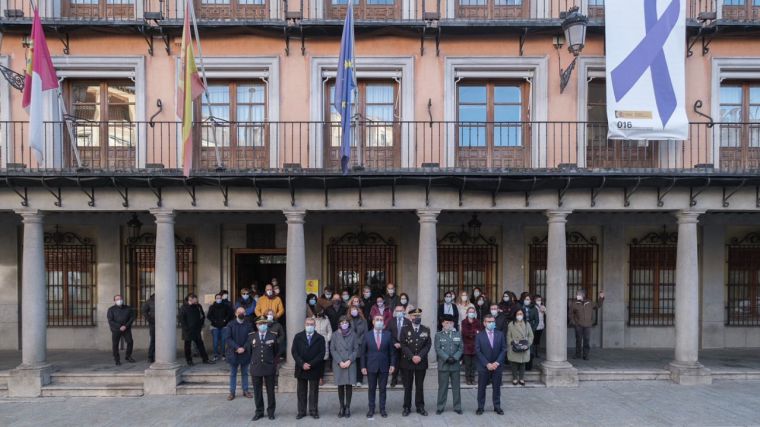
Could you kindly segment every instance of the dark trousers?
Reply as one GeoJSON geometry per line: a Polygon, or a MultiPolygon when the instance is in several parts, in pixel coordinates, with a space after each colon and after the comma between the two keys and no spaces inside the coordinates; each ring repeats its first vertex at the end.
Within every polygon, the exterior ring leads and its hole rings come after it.
{"type": "Polygon", "coordinates": [[[486,388],[490,380],[492,387],[494,409],[500,408],[500,398],[503,369],[500,365],[495,371],[489,371],[486,369],[478,369],[478,380],[477,403],[478,409],[484,409],[486,394],[486,388]]]}
{"type": "Polygon", "coordinates": [[[263,386],[266,385],[267,401],[267,416],[273,416],[275,411],[274,375],[268,376],[252,376],[252,382],[254,393],[255,415],[263,415],[264,411],[263,392],[263,386]]]}
{"type": "Polygon", "coordinates": [[[308,406],[310,415],[318,414],[318,395],[319,379],[305,379],[297,378],[297,410],[299,415],[305,415],[307,406],[307,390],[308,392],[308,406]]]}
{"type": "Polygon", "coordinates": [[[195,343],[201,357],[204,362],[208,361],[208,356],[206,352],[204,344],[200,336],[200,332],[195,336],[191,336],[192,340],[184,340],[184,351],[186,360],[188,363],[193,361],[192,360],[191,343],[195,343]]]}
{"type": "Polygon", "coordinates": [[[524,376],[526,368],[526,363],[510,362],[513,380],[524,380],[524,376]]]}
{"type": "Polygon", "coordinates": [[[582,350],[582,356],[587,357],[589,353],[590,349],[590,339],[591,327],[586,327],[575,325],[575,354],[576,358],[581,356],[581,348],[582,350]]]}
{"type": "Polygon", "coordinates": [[[351,403],[352,397],[352,385],[338,385],[338,391],[339,401],[341,408],[345,408],[350,410],[351,403]]]}
{"type": "Polygon", "coordinates": [[[119,330],[116,331],[112,331],[112,351],[115,362],[120,360],[119,345],[121,338],[123,337],[127,345],[126,352],[126,356],[127,358],[131,357],[133,349],[133,341],[130,327],[123,332],[119,330]]]}
{"type": "Polygon", "coordinates": [[[368,409],[374,413],[375,407],[375,397],[377,389],[379,388],[379,405],[381,410],[385,410],[386,398],[386,391],[388,379],[388,372],[368,372],[367,379],[368,377],[368,409]]]}
{"type": "Polygon", "coordinates": [[[357,382],[359,383],[363,383],[364,377],[361,371],[361,358],[357,357],[355,362],[356,368],[356,374],[357,382]]]}
{"type": "Polygon", "coordinates": [[[149,327],[149,333],[150,337],[148,353],[148,357],[150,361],[154,361],[155,359],[155,324],[150,324],[149,327]]]}
{"type": "Polygon", "coordinates": [[[475,376],[475,355],[466,355],[466,353],[463,357],[463,361],[465,372],[465,376],[466,382],[471,383],[469,382],[474,382],[475,376]]]}
{"type": "MultiPolygon", "coordinates": [[[[395,385],[399,382],[398,380],[399,374],[402,378],[401,379],[401,383],[404,384],[403,373],[404,372],[400,369],[395,369],[392,375],[391,380],[391,386],[395,385]]],[[[402,353],[400,349],[393,349],[396,353],[396,360],[401,360],[402,358],[402,353]]]]}
{"type": "Polygon", "coordinates": [[[415,386],[415,408],[419,410],[424,409],[425,404],[424,401],[423,386],[426,373],[426,370],[420,369],[416,370],[408,369],[410,370],[405,370],[402,376],[404,388],[403,408],[411,409],[411,405],[412,387],[415,386]]]}
{"type": "Polygon", "coordinates": [[[544,331],[544,329],[540,330],[536,330],[534,333],[533,348],[535,352],[535,356],[538,356],[540,349],[541,341],[544,331]]]}
{"type": "Polygon", "coordinates": [[[437,410],[442,411],[445,409],[448,393],[449,384],[450,382],[453,396],[453,406],[454,410],[461,410],[461,402],[460,371],[444,371],[438,370],[438,391],[437,410]]]}

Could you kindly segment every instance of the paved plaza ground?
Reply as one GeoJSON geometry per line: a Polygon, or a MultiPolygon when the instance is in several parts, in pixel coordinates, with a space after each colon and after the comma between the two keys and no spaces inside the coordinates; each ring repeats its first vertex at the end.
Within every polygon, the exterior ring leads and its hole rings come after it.
{"type": "Polygon", "coordinates": [[[319,426],[327,424],[349,426],[365,425],[426,426],[582,425],[611,426],[695,425],[716,426],[760,425],[760,381],[721,381],[709,386],[678,386],[666,382],[650,381],[646,382],[603,382],[583,383],[579,388],[565,389],[532,388],[503,390],[504,417],[491,412],[490,400],[486,406],[487,412],[481,416],[474,415],[476,390],[463,390],[463,415],[457,415],[450,410],[439,416],[434,415],[435,390],[426,392],[428,418],[413,414],[405,418],[400,416],[402,393],[398,388],[389,392],[389,417],[385,419],[376,416],[371,422],[366,419],[366,395],[363,391],[354,396],[352,417],[348,421],[337,418],[337,396],[335,392],[320,393],[321,419],[295,420],[295,393],[278,394],[277,423],[264,419],[254,423],[250,421],[253,411],[252,400],[239,397],[228,403],[223,395],[121,398],[70,398],[0,399],[0,426],[39,426],[44,425],[67,426],[211,426],[282,425],[319,426]]]}

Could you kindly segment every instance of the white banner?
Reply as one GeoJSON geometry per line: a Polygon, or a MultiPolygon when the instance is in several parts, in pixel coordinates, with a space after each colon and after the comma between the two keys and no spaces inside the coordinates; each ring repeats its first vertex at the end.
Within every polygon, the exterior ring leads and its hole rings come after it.
{"type": "Polygon", "coordinates": [[[634,140],[684,140],[688,138],[689,126],[685,108],[685,54],[686,50],[685,15],[685,0],[605,0],[606,49],[606,90],[607,96],[608,138],[634,140]]]}

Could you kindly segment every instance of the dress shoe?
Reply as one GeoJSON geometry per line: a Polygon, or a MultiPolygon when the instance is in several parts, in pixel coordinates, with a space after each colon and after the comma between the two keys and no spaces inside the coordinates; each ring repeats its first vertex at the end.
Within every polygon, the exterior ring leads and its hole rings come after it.
{"type": "Polygon", "coordinates": [[[115,363],[116,366],[120,366],[121,364],[122,363],[118,360],[116,360],[115,363]]]}
{"type": "Polygon", "coordinates": [[[476,410],[476,415],[482,415],[484,411],[484,410],[480,408],[476,410]]]}
{"type": "Polygon", "coordinates": [[[345,413],[344,407],[341,406],[341,407],[338,414],[338,418],[342,418],[344,417],[344,413],[345,413]]]}
{"type": "Polygon", "coordinates": [[[151,364],[155,362],[155,358],[149,357],[151,358],[148,358],[149,363],[151,363],[151,364]]]}
{"type": "Polygon", "coordinates": [[[495,408],[494,411],[499,415],[503,415],[504,413],[504,411],[500,408],[495,408]]]}
{"type": "Polygon", "coordinates": [[[245,397],[250,399],[253,398],[253,393],[249,392],[244,392],[244,395],[245,397]]]}
{"type": "Polygon", "coordinates": [[[402,416],[405,417],[406,417],[410,414],[410,410],[408,408],[404,408],[402,412],[402,416]]]}
{"type": "Polygon", "coordinates": [[[229,401],[234,400],[235,396],[234,394],[229,394],[226,399],[229,401]]]}
{"type": "Polygon", "coordinates": [[[460,415],[464,414],[462,413],[464,412],[460,409],[455,409],[454,412],[460,415]]]}
{"type": "Polygon", "coordinates": [[[314,413],[313,415],[312,413],[312,418],[315,419],[319,419],[320,417],[318,413],[314,413]]]}
{"type": "Polygon", "coordinates": [[[275,415],[269,415],[268,418],[269,420],[273,420],[275,419],[275,415]]]}
{"type": "Polygon", "coordinates": [[[135,363],[136,362],[135,359],[134,359],[130,356],[129,356],[125,358],[126,361],[131,363],[135,363]]]}
{"type": "Polygon", "coordinates": [[[520,380],[519,383],[521,386],[525,386],[525,382],[524,380],[520,380]]]}
{"type": "Polygon", "coordinates": [[[381,410],[381,417],[383,418],[387,418],[388,415],[386,411],[385,410],[381,410]]]}
{"type": "Polygon", "coordinates": [[[350,418],[351,414],[350,409],[347,407],[346,407],[344,415],[345,418],[350,418]]]}
{"type": "Polygon", "coordinates": [[[366,415],[367,418],[373,418],[374,416],[374,412],[373,410],[369,410],[366,415]]]}
{"type": "Polygon", "coordinates": [[[208,359],[201,362],[204,364],[214,364],[216,363],[212,360],[208,360],[208,359]]]}
{"type": "Polygon", "coordinates": [[[583,358],[583,360],[587,360],[589,359],[588,355],[584,355],[583,358]]]}
{"type": "Polygon", "coordinates": [[[443,412],[443,410],[436,410],[436,415],[441,415],[443,412]]]}
{"type": "Polygon", "coordinates": [[[256,421],[264,417],[264,415],[262,414],[255,414],[253,418],[252,417],[252,421],[256,421]]]}
{"type": "Polygon", "coordinates": [[[417,410],[417,413],[422,416],[427,416],[428,414],[424,408],[417,410]]]}
{"type": "Polygon", "coordinates": [[[297,414],[296,417],[297,420],[299,420],[305,417],[307,415],[303,414],[297,414]]]}
{"type": "Polygon", "coordinates": [[[193,366],[194,364],[195,363],[191,360],[187,360],[187,365],[189,366],[193,366]]]}

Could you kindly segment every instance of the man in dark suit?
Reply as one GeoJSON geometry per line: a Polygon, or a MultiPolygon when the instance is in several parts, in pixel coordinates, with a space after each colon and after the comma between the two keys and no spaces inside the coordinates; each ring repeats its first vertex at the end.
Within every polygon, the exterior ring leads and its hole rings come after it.
{"type": "MultiPolygon", "coordinates": [[[[411,322],[405,316],[404,307],[399,305],[394,308],[393,317],[390,324],[387,327],[391,334],[396,360],[401,360],[401,344],[400,342],[403,329],[407,327],[411,327],[411,322]]],[[[395,387],[398,382],[398,377],[401,372],[401,382],[404,384],[403,373],[400,369],[393,372],[391,380],[390,386],[395,387]]]]}
{"type": "Polygon", "coordinates": [[[411,325],[406,327],[402,330],[400,340],[402,357],[399,362],[399,366],[403,371],[404,399],[402,416],[408,416],[411,410],[411,397],[413,384],[415,387],[415,404],[416,412],[423,416],[428,416],[425,409],[423,389],[425,376],[428,366],[428,356],[432,343],[431,333],[428,327],[421,325],[421,318],[422,310],[418,308],[409,312],[411,319],[411,325]]]}
{"type": "Polygon", "coordinates": [[[483,415],[486,393],[486,388],[490,380],[493,388],[493,399],[494,411],[501,416],[504,413],[500,406],[500,390],[502,379],[503,366],[507,350],[504,334],[496,330],[496,325],[494,316],[488,313],[484,318],[485,329],[478,334],[475,339],[476,353],[478,376],[477,408],[476,415],[483,415]]]}
{"type": "Polygon", "coordinates": [[[294,336],[291,352],[295,365],[295,376],[297,380],[297,420],[306,417],[307,397],[307,386],[308,390],[309,415],[315,419],[319,419],[318,408],[318,392],[319,382],[323,374],[326,347],[324,337],[315,332],[316,322],[314,318],[306,318],[305,323],[305,329],[294,336]]]}
{"type": "Polygon", "coordinates": [[[274,383],[276,372],[276,360],[278,353],[277,337],[268,330],[268,320],[264,315],[256,319],[257,330],[250,334],[245,349],[251,356],[251,371],[255,402],[255,414],[252,420],[256,421],[263,418],[264,409],[263,394],[263,386],[265,383],[267,394],[267,415],[270,420],[275,420],[275,406],[274,383]]]}
{"type": "Polygon", "coordinates": [[[388,375],[394,372],[396,364],[396,357],[390,332],[383,330],[384,326],[383,315],[376,315],[373,319],[373,329],[365,334],[364,342],[362,344],[361,353],[362,374],[368,377],[368,403],[369,409],[367,414],[367,418],[373,418],[375,410],[375,395],[379,385],[379,395],[380,413],[383,418],[387,418],[387,413],[385,408],[386,398],[386,390],[388,375]]]}

